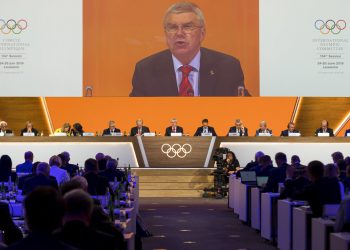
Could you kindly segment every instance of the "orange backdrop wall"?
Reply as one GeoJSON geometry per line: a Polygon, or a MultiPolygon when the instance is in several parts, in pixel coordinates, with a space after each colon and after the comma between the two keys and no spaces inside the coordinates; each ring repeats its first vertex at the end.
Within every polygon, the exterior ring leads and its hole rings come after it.
{"type": "MultiPolygon", "coordinates": [[[[84,0],[84,59],[83,63],[84,71],[83,79],[84,83],[84,94],[86,85],[93,86],[93,96],[128,96],[131,90],[131,81],[134,69],[135,63],[145,57],[167,48],[166,46],[162,24],[162,18],[167,8],[176,1],[172,0],[155,0],[139,1],[105,0],[101,1],[91,0],[84,0]]],[[[258,0],[222,0],[218,1],[206,0],[193,0],[203,10],[206,20],[207,34],[203,46],[229,54],[239,59],[244,72],[246,87],[253,96],[259,96],[259,43],[258,0]]]]}
{"type": "Polygon", "coordinates": [[[273,130],[275,135],[279,136],[281,130],[285,129],[287,123],[290,121],[296,100],[296,98],[278,98],[268,97],[234,98],[230,97],[217,99],[208,97],[198,98],[184,98],[179,97],[171,98],[120,98],[105,97],[103,98],[94,97],[90,98],[46,98],[49,111],[54,127],[57,128],[67,121],[71,123],[78,122],[82,123],[85,131],[90,132],[100,132],[108,126],[108,121],[112,119],[117,122],[117,127],[124,131],[130,131],[131,127],[135,126],[135,120],[142,117],[146,126],[149,126],[152,131],[156,131],[164,134],[166,127],[170,125],[170,119],[174,117],[178,119],[179,125],[183,127],[186,133],[193,135],[197,127],[201,125],[201,120],[208,117],[210,125],[215,127],[216,131],[219,135],[226,135],[230,126],[233,126],[235,119],[239,118],[243,120],[251,135],[253,135],[261,120],[267,120],[269,128],[273,130]],[[181,98],[181,103],[177,101],[181,98]]]}

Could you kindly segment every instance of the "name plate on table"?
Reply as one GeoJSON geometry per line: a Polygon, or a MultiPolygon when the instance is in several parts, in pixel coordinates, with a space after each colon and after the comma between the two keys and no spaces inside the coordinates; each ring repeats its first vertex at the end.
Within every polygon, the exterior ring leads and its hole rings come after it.
{"type": "Polygon", "coordinates": [[[92,132],[85,132],[84,131],[83,136],[91,136],[89,137],[96,135],[92,132]]]}
{"type": "Polygon", "coordinates": [[[272,134],[268,133],[258,133],[258,136],[266,136],[264,137],[268,136],[272,136],[272,134]]]}
{"type": "Polygon", "coordinates": [[[183,133],[171,133],[170,136],[178,136],[178,137],[183,135],[181,134],[183,133]]]}
{"type": "Polygon", "coordinates": [[[155,133],[153,132],[149,132],[151,133],[144,133],[143,136],[146,136],[151,137],[155,136],[155,133]]]}
{"type": "Polygon", "coordinates": [[[350,137],[350,133],[348,133],[347,132],[346,137],[350,137]]]}
{"type": "Polygon", "coordinates": [[[32,132],[27,132],[23,133],[23,136],[34,136],[36,135],[32,132]]]}
{"type": "Polygon", "coordinates": [[[227,135],[234,137],[239,137],[240,135],[240,133],[236,132],[232,133],[234,132],[232,132],[227,135]]]}
{"type": "Polygon", "coordinates": [[[2,132],[0,132],[0,136],[4,136],[5,134],[2,132]]]}
{"type": "Polygon", "coordinates": [[[201,133],[201,136],[213,136],[212,133],[201,133]]]}
{"type": "Polygon", "coordinates": [[[54,136],[67,136],[67,134],[62,132],[58,132],[54,133],[54,136]]]}
{"type": "Polygon", "coordinates": [[[318,133],[317,136],[320,137],[328,137],[331,135],[328,133],[318,133]]]}
{"type": "Polygon", "coordinates": [[[301,133],[288,133],[288,136],[294,137],[298,137],[301,136],[301,133]]]}
{"type": "Polygon", "coordinates": [[[109,135],[112,136],[122,136],[124,135],[120,132],[113,132],[109,135]]]}

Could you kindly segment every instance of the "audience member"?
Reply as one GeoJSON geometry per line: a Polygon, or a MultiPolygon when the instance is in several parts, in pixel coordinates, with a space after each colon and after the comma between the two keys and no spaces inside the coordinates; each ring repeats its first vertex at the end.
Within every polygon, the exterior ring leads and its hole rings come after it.
{"type": "Polygon", "coordinates": [[[280,196],[281,199],[287,198],[294,199],[302,192],[303,192],[306,187],[311,184],[307,174],[307,170],[306,167],[300,167],[288,166],[287,168],[286,175],[286,179],[284,183],[284,188],[280,196]]]}
{"type": "Polygon", "coordinates": [[[16,182],[17,178],[17,176],[16,172],[12,171],[12,161],[9,155],[2,155],[0,159],[0,182],[8,182],[11,176],[11,181],[14,182],[16,182]]]}
{"type": "Polygon", "coordinates": [[[343,179],[344,188],[346,193],[348,193],[350,190],[350,165],[348,165],[346,169],[346,177],[347,178],[343,179]]]}
{"type": "Polygon", "coordinates": [[[61,158],[55,155],[50,158],[49,163],[50,167],[51,167],[50,171],[50,175],[56,178],[58,185],[60,186],[64,183],[68,181],[70,179],[68,174],[66,170],[62,169],[61,170],[62,161],[61,163],[61,158]]]}
{"type": "Polygon", "coordinates": [[[301,194],[296,196],[295,198],[301,200],[307,200],[312,210],[312,217],[322,217],[323,213],[323,206],[326,204],[339,204],[341,200],[341,192],[339,182],[337,178],[333,177],[324,177],[324,166],[322,162],[318,161],[313,161],[309,163],[307,168],[309,173],[311,184],[305,188],[305,189],[301,194]]]}
{"type": "Polygon", "coordinates": [[[25,181],[35,176],[36,174],[37,167],[40,162],[36,162],[32,164],[32,172],[29,174],[19,177],[18,184],[18,188],[19,190],[23,190],[23,186],[25,181]]]}
{"type": "Polygon", "coordinates": [[[338,169],[339,179],[342,181],[346,178],[347,174],[346,175],[346,170],[347,166],[345,160],[338,160],[336,164],[336,165],[338,169]]]}
{"type": "Polygon", "coordinates": [[[32,173],[32,165],[34,157],[33,153],[30,151],[26,151],[24,155],[25,162],[16,166],[16,172],[19,173],[32,173]]]}
{"type": "Polygon", "coordinates": [[[92,195],[105,195],[109,188],[109,183],[107,178],[102,176],[97,175],[99,170],[98,168],[97,161],[91,158],[86,160],[84,165],[85,171],[84,177],[85,177],[88,183],[88,192],[92,195]]]}
{"type": "Polygon", "coordinates": [[[97,162],[105,157],[106,156],[102,153],[100,152],[96,154],[95,157],[95,158],[97,162]]]}
{"type": "Polygon", "coordinates": [[[63,219],[63,227],[54,234],[55,237],[60,240],[79,249],[84,250],[91,250],[102,249],[109,250],[119,249],[117,242],[112,236],[98,231],[96,231],[89,227],[91,217],[93,209],[93,201],[89,195],[82,190],[77,189],[69,192],[64,195],[65,206],[66,210],[63,219]]]}
{"type": "Polygon", "coordinates": [[[337,151],[333,153],[332,152],[332,156],[331,154],[333,161],[333,163],[336,164],[338,164],[336,163],[340,160],[344,160],[344,156],[343,155],[340,151],[337,151]]]}
{"type": "Polygon", "coordinates": [[[284,183],[284,182],[286,178],[286,173],[287,167],[288,167],[286,154],[280,152],[275,155],[275,161],[277,166],[278,167],[271,170],[270,173],[266,186],[263,191],[266,192],[278,192],[279,190],[279,183],[284,183]]]}
{"type": "Polygon", "coordinates": [[[251,170],[255,171],[257,176],[269,176],[272,169],[274,169],[272,163],[271,157],[268,155],[264,155],[259,158],[259,165],[258,165],[254,168],[251,170]]]}
{"type": "Polygon", "coordinates": [[[38,187],[41,187],[46,186],[51,187],[55,189],[58,189],[58,185],[56,180],[54,177],[50,176],[50,169],[49,165],[45,162],[42,162],[38,164],[36,171],[36,175],[30,178],[26,179],[23,183],[23,194],[27,194],[29,193],[38,187]]]}
{"type": "Polygon", "coordinates": [[[109,161],[108,159],[106,166],[106,170],[103,171],[98,174],[101,176],[103,176],[107,178],[109,182],[113,182],[115,179],[119,182],[125,181],[125,173],[117,168],[118,164],[118,161],[114,159],[110,159],[109,161]]]}
{"type": "Polygon", "coordinates": [[[76,175],[78,174],[79,168],[77,165],[72,164],[68,163],[70,162],[70,153],[65,151],[58,155],[61,159],[62,165],[61,164],[61,169],[66,170],[68,174],[69,174],[71,178],[76,175]]]}
{"type": "Polygon", "coordinates": [[[24,250],[22,249],[31,250],[73,250],[74,248],[58,240],[52,236],[52,233],[61,226],[64,213],[64,205],[62,197],[55,189],[48,187],[39,187],[28,195],[24,201],[25,217],[28,228],[30,232],[28,236],[22,240],[8,247],[9,250],[24,250]]]}
{"type": "Polygon", "coordinates": [[[10,245],[18,241],[23,239],[23,235],[21,231],[14,223],[11,216],[9,206],[8,204],[4,202],[0,202],[0,229],[2,232],[3,239],[2,240],[6,245],[10,245]]]}
{"type": "Polygon", "coordinates": [[[350,232],[350,196],[347,196],[341,203],[337,213],[334,228],[334,232],[350,232]]]}
{"type": "Polygon", "coordinates": [[[327,177],[331,177],[338,178],[339,174],[338,171],[338,167],[336,165],[332,164],[327,164],[324,168],[324,176],[327,177]]]}

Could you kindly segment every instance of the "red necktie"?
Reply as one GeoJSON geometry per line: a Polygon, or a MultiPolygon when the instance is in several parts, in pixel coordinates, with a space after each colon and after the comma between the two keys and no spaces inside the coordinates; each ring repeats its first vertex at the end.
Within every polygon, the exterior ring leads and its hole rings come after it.
{"type": "Polygon", "coordinates": [[[194,91],[188,77],[190,73],[193,69],[192,67],[188,65],[185,65],[180,67],[180,71],[182,72],[182,78],[181,83],[179,89],[179,95],[182,96],[194,96],[194,91]]]}

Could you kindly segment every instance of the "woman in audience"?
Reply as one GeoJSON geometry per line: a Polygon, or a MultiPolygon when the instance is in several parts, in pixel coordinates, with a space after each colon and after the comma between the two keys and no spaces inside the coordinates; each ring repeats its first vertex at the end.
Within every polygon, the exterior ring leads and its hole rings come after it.
{"type": "Polygon", "coordinates": [[[8,182],[10,176],[12,182],[16,182],[17,178],[17,176],[16,172],[12,171],[12,162],[11,158],[7,155],[2,155],[0,159],[0,182],[8,182]]]}
{"type": "Polygon", "coordinates": [[[33,127],[33,123],[31,121],[27,121],[26,124],[25,128],[21,130],[21,135],[22,137],[24,133],[33,133],[35,137],[36,136],[38,135],[38,130],[37,130],[33,127]]]}
{"type": "Polygon", "coordinates": [[[9,206],[7,203],[0,202],[0,219],[1,217],[0,224],[0,229],[3,233],[3,241],[6,245],[10,245],[18,241],[23,239],[23,235],[20,229],[15,225],[13,221],[10,213],[9,206]]]}
{"type": "Polygon", "coordinates": [[[70,136],[71,134],[71,127],[70,123],[67,122],[63,124],[62,127],[55,130],[55,133],[66,133],[67,136],[70,136]]]}

